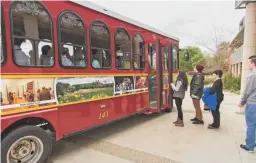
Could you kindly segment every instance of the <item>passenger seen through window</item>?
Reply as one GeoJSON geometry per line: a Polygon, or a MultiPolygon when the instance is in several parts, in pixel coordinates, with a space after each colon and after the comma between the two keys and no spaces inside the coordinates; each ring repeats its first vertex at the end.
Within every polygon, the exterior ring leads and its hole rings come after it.
{"type": "Polygon", "coordinates": [[[73,64],[71,60],[72,60],[70,55],[69,52],[68,48],[64,48],[62,45],[61,50],[61,62],[63,66],[73,66],[73,64]]]}
{"type": "Polygon", "coordinates": [[[53,52],[52,48],[48,45],[44,45],[41,49],[42,55],[41,53],[40,60],[40,64],[44,66],[52,66],[53,64],[53,52]]]}
{"type": "Polygon", "coordinates": [[[22,51],[21,46],[21,44],[25,42],[25,39],[21,38],[15,38],[14,41],[14,55],[15,61],[18,65],[25,66],[29,66],[30,64],[30,60],[29,56],[24,53],[24,51],[22,51]]]}

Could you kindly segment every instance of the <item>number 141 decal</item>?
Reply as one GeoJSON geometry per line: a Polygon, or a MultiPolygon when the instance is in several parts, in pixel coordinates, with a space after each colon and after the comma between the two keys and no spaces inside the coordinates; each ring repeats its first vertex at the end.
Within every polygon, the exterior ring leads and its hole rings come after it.
{"type": "Polygon", "coordinates": [[[108,118],[108,111],[103,111],[102,113],[101,111],[98,119],[101,120],[99,119],[104,119],[108,118]]]}

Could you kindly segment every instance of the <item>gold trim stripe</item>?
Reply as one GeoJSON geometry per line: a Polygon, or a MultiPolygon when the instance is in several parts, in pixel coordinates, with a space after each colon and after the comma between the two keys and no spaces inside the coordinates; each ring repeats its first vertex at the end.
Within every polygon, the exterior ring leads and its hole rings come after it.
{"type": "MultiPolygon", "coordinates": [[[[29,74],[28,75],[30,74],[35,75],[40,75],[44,74],[49,75],[67,74],[68,73],[6,73],[2,72],[1,74],[14,75],[23,74],[21,75],[27,74],[25,75],[29,74]]],[[[76,72],[72,73],[72,74],[83,75],[88,75],[92,74],[90,75],[97,74],[95,75],[100,74],[106,74],[104,73],[99,73],[101,72],[97,73],[74,73],[76,72]]],[[[120,74],[138,74],[136,75],[140,74],[144,74],[148,75],[148,73],[143,73],[137,72],[139,73],[108,73],[113,75],[120,74]]]]}
{"type": "Polygon", "coordinates": [[[47,78],[64,77],[89,77],[98,76],[96,77],[105,76],[148,76],[148,74],[132,74],[126,73],[128,74],[21,74],[23,75],[19,74],[1,74],[1,78],[5,79],[9,79],[24,78],[47,78]]]}
{"type": "Polygon", "coordinates": [[[45,109],[49,109],[59,107],[71,105],[83,103],[86,103],[94,101],[105,100],[115,98],[127,96],[131,96],[132,95],[148,93],[147,89],[146,91],[140,92],[135,92],[128,94],[113,96],[115,95],[108,97],[96,99],[93,99],[80,101],[67,103],[59,104],[52,105],[40,107],[38,108],[32,108],[18,109],[20,108],[12,109],[7,109],[1,110],[1,116],[5,116],[13,114],[22,113],[26,112],[37,111],[45,109]]]}

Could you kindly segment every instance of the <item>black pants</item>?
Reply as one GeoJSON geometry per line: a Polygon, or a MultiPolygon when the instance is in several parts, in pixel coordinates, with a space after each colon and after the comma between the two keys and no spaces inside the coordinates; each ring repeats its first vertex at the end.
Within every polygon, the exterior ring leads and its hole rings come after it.
{"type": "Polygon", "coordinates": [[[183,120],[183,116],[182,107],[182,102],[183,100],[179,98],[177,98],[176,96],[175,101],[177,107],[178,113],[178,118],[181,120],[183,120]]]}
{"type": "Polygon", "coordinates": [[[217,127],[217,129],[220,125],[220,114],[219,110],[220,106],[220,103],[218,103],[215,111],[212,111],[213,121],[212,125],[213,127],[217,127]]]}

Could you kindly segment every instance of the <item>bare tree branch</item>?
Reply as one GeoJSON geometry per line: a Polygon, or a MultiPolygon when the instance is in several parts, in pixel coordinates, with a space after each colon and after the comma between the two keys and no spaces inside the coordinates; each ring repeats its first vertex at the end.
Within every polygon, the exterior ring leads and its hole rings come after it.
{"type": "Polygon", "coordinates": [[[224,40],[225,36],[228,35],[233,35],[231,31],[226,30],[221,27],[218,27],[214,25],[211,25],[214,27],[212,28],[213,38],[209,41],[204,40],[202,41],[198,41],[197,44],[203,47],[209,51],[211,53],[212,57],[208,55],[209,56],[205,58],[206,62],[207,69],[211,70],[212,69],[220,69],[225,70],[226,66],[226,59],[233,51],[232,47],[231,49],[230,47],[230,43],[225,41],[224,40]]]}

